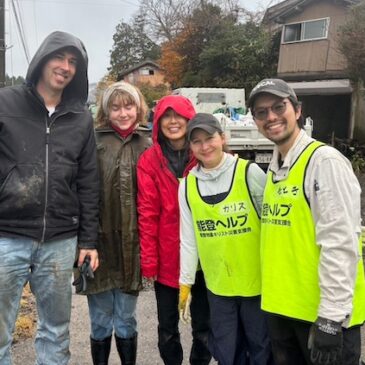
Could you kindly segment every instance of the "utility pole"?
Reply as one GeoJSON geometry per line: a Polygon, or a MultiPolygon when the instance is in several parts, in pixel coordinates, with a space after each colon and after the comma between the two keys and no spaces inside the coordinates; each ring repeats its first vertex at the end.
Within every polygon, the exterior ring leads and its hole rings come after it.
{"type": "Polygon", "coordinates": [[[0,87],[4,87],[5,85],[5,53],[6,49],[5,38],[5,0],[0,0],[0,87]]]}

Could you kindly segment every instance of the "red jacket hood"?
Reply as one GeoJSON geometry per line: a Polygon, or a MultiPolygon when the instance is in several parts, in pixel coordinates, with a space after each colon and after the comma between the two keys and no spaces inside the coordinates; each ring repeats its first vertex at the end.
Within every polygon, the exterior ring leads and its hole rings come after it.
{"type": "Polygon", "coordinates": [[[159,125],[159,120],[166,110],[170,108],[174,110],[178,114],[189,120],[195,116],[196,112],[193,105],[189,99],[183,96],[179,95],[169,95],[162,98],[158,103],[155,108],[153,123],[153,134],[152,132],[153,143],[158,143],[157,139],[160,126],[159,125]]]}

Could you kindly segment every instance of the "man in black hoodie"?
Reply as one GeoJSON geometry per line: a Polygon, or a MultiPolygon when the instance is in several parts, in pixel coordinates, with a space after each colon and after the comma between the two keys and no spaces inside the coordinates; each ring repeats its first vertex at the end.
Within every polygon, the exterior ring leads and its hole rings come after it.
{"type": "Polygon", "coordinates": [[[98,265],[98,255],[96,250],[98,219],[99,185],[96,161],[96,152],[92,118],[85,105],[88,91],[87,66],[87,55],[83,44],[79,39],[67,33],[57,31],[49,35],[40,46],[30,64],[24,85],[0,89],[0,313],[0,365],[11,365],[9,350],[23,286],[28,282],[36,298],[39,319],[35,344],[38,364],[63,365],[69,362],[69,326],[71,307],[71,274],[77,246],[79,250],[79,266],[88,255],[94,271],[98,265]]]}

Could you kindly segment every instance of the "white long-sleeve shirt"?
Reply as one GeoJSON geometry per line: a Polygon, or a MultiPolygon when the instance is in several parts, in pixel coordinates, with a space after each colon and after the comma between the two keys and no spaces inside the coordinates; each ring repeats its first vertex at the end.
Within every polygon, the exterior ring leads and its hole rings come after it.
{"type": "MultiPolygon", "coordinates": [[[[194,284],[198,261],[198,254],[193,221],[190,209],[187,203],[185,192],[186,179],[182,179],[179,189],[180,227],[180,239],[181,243],[180,252],[180,277],[179,281],[181,284],[190,285],[194,284]]],[[[235,164],[237,157],[225,153],[223,162],[215,169],[207,170],[198,165],[193,168],[190,172],[198,179],[199,192],[203,197],[215,195],[228,192],[233,176],[235,164]]],[[[266,182],[266,175],[257,164],[253,163],[249,165],[247,175],[247,182],[256,210],[260,215],[264,189],[266,182]]]]}
{"type": "MultiPolygon", "coordinates": [[[[321,295],[318,316],[341,322],[352,313],[352,302],[358,262],[361,258],[358,249],[359,239],[361,232],[361,225],[360,202],[361,189],[357,179],[353,172],[350,162],[337,150],[328,146],[324,146],[315,151],[308,165],[304,184],[305,192],[309,200],[314,222],[317,242],[320,247],[319,282],[321,295]]],[[[272,161],[269,168],[273,173],[275,181],[285,180],[290,172],[290,168],[295,162],[305,147],[313,140],[302,130],[286,156],[281,167],[279,165],[279,150],[275,147],[272,161]]]]}

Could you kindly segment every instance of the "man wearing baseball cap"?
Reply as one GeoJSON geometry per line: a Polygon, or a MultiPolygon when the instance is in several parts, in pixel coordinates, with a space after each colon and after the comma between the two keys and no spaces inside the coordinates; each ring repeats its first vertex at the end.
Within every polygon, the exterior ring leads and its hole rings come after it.
{"type": "Polygon", "coordinates": [[[363,264],[361,258],[361,246],[360,187],[349,161],[335,149],[311,138],[302,129],[301,105],[294,91],[285,81],[278,79],[264,79],[255,86],[249,97],[248,104],[260,132],[276,144],[270,164],[263,201],[261,237],[262,283],[262,309],[268,313],[269,330],[276,364],[325,364],[358,365],[360,357],[360,326],[365,320],[365,288],[363,264]]]}

